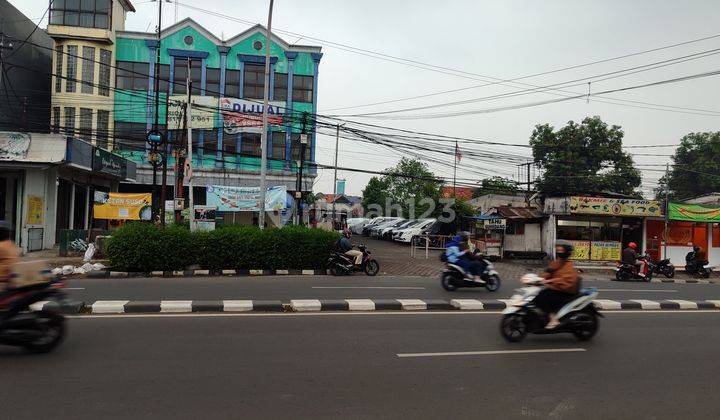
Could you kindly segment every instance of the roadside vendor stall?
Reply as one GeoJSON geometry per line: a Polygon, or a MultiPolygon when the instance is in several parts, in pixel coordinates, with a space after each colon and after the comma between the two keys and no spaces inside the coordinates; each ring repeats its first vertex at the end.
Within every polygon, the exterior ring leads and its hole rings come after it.
{"type": "Polygon", "coordinates": [[[490,259],[501,259],[503,254],[502,246],[504,233],[506,226],[506,220],[500,216],[494,215],[482,215],[474,217],[475,223],[471,231],[472,236],[470,241],[473,246],[490,259]]]}

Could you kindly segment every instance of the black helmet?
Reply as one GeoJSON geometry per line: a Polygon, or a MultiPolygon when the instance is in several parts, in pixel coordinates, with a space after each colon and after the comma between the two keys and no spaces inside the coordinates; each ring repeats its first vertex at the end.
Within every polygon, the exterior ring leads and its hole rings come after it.
{"type": "Polygon", "coordinates": [[[557,241],[556,243],[556,247],[561,247],[565,250],[564,251],[560,253],[556,253],[557,258],[564,259],[568,259],[572,254],[574,248],[573,247],[571,243],[564,241],[557,241]]]}
{"type": "Polygon", "coordinates": [[[698,245],[694,245],[693,247],[693,251],[695,252],[699,252],[700,251],[700,247],[698,245]]]}

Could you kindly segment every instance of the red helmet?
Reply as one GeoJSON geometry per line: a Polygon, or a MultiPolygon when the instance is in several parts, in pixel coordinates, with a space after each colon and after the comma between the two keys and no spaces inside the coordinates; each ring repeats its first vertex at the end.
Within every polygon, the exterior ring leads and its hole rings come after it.
{"type": "Polygon", "coordinates": [[[629,247],[633,249],[637,249],[637,244],[634,242],[630,242],[628,245],[629,247]]]}

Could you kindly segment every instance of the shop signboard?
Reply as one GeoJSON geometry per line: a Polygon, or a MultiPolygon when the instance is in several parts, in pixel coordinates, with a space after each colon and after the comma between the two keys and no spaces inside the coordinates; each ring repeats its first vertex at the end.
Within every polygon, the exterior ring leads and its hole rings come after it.
{"type": "MultiPolygon", "coordinates": [[[[218,186],[208,185],[206,189],[206,202],[208,206],[215,207],[218,211],[227,212],[250,211],[260,211],[260,187],[242,187],[218,186]]],[[[265,198],[265,207],[266,211],[283,211],[286,207],[286,186],[282,185],[268,188],[265,198]]]]}
{"type": "Polygon", "coordinates": [[[621,260],[621,246],[620,242],[610,241],[593,241],[590,245],[590,259],[598,261],[617,261],[621,260]]]}
{"type": "Polygon", "coordinates": [[[94,196],[93,217],[96,219],[119,220],[151,220],[152,210],[151,206],[152,200],[152,193],[124,193],[96,191],[94,196]]]}
{"type": "Polygon", "coordinates": [[[38,196],[28,195],[27,222],[28,225],[42,225],[44,220],[44,211],[43,198],[38,196]]]}
{"type": "Polygon", "coordinates": [[[123,173],[123,164],[125,159],[120,156],[100,148],[95,148],[95,151],[92,163],[93,171],[118,177],[122,177],[123,173]]]}
{"type": "Polygon", "coordinates": [[[492,230],[501,230],[501,231],[506,229],[506,219],[502,218],[497,218],[495,219],[489,219],[483,220],[483,226],[485,229],[492,230]]]}
{"type": "Polygon", "coordinates": [[[203,231],[210,231],[215,230],[216,208],[211,206],[199,206],[193,206],[194,214],[193,224],[194,230],[203,231]]]}
{"type": "Polygon", "coordinates": [[[720,207],[704,206],[693,204],[669,203],[668,207],[669,211],[669,220],[711,223],[720,223],[720,207]]]}
{"type": "MultiPolygon", "coordinates": [[[[219,103],[219,107],[223,117],[223,127],[226,134],[234,134],[242,132],[259,132],[262,126],[263,104],[253,101],[243,99],[231,98],[220,98],[219,103]]],[[[268,105],[268,125],[282,125],[285,112],[285,102],[275,101],[271,101],[268,105]]]]}
{"type": "Polygon", "coordinates": [[[595,197],[572,196],[570,199],[570,212],[573,214],[583,214],[617,216],[652,217],[657,217],[662,216],[662,206],[658,201],[652,200],[622,199],[595,197]]]}
{"type": "Polygon", "coordinates": [[[574,250],[572,255],[570,258],[574,260],[590,260],[590,241],[567,241],[572,245],[574,250]]]}
{"type": "MultiPolygon", "coordinates": [[[[207,96],[191,96],[192,109],[191,112],[191,127],[194,129],[211,129],[216,126],[218,102],[218,98],[207,96]]],[[[187,100],[187,96],[183,95],[174,95],[169,98],[168,114],[167,118],[168,122],[168,129],[173,129],[175,130],[183,128],[183,106],[187,100]]]]}
{"type": "Polygon", "coordinates": [[[0,160],[21,160],[26,159],[31,140],[31,136],[29,133],[11,132],[0,132],[0,160]]]}

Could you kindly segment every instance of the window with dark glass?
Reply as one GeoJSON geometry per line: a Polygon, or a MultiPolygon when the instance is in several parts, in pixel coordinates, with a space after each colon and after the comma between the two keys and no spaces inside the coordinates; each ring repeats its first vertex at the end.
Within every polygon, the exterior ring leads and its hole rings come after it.
{"type": "Polygon", "coordinates": [[[243,97],[251,99],[263,99],[264,95],[264,65],[245,63],[244,67],[243,84],[243,97]]]}
{"type": "Polygon", "coordinates": [[[65,119],[65,123],[64,130],[60,130],[69,136],[74,136],[75,124],[75,107],[65,107],[64,110],[65,119]]]}
{"type": "Polygon", "coordinates": [[[110,50],[101,49],[100,52],[99,79],[99,84],[98,93],[103,96],[109,96],[111,59],[112,54],[110,50]]]}
{"type": "Polygon", "coordinates": [[[235,157],[237,154],[237,134],[231,134],[223,133],[223,155],[227,157],[235,157]]]}
{"type": "Polygon", "coordinates": [[[93,28],[108,29],[109,27],[111,8],[111,0],[52,0],[50,8],[50,24],[55,25],[75,26],[93,28]]]}
{"type": "Polygon", "coordinates": [[[159,70],[159,92],[168,92],[169,81],[170,71],[170,65],[161,64],[159,70]]]}
{"type": "Polygon", "coordinates": [[[146,124],[144,123],[134,123],[115,121],[114,124],[114,148],[117,149],[129,151],[143,151],[145,142],[146,124]]]}
{"type": "Polygon", "coordinates": [[[77,63],[78,55],[78,47],[74,45],[68,45],[67,64],[66,87],[66,92],[71,93],[76,92],[77,63]]]}
{"type": "Polygon", "coordinates": [[[148,90],[148,78],[149,64],[147,63],[138,62],[118,61],[116,64],[116,89],[135,90],[148,90]]]}
{"type": "Polygon", "coordinates": [[[224,97],[239,98],[239,92],[240,70],[226,70],[225,78],[225,82],[224,97]]]}
{"type": "Polygon", "coordinates": [[[288,81],[288,74],[282,73],[275,73],[274,77],[273,100],[278,101],[287,101],[288,81]]]}
{"type": "Polygon", "coordinates": [[[97,126],[96,130],[97,134],[97,147],[108,148],[109,111],[105,110],[99,110],[97,113],[97,126]]]}
{"type": "Polygon", "coordinates": [[[60,107],[53,107],[53,121],[52,132],[55,133],[59,133],[59,128],[61,123],[60,118],[60,107]]]}
{"type": "Polygon", "coordinates": [[[293,75],[293,102],[306,102],[310,103],[313,102],[313,77],[309,76],[293,75]]]}
{"type": "Polygon", "coordinates": [[[80,114],[79,137],[85,140],[90,140],[92,136],[92,122],[93,110],[88,108],[80,108],[80,114]]]}
{"type": "Polygon", "coordinates": [[[276,132],[272,132],[272,148],[270,157],[275,160],[284,160],[285,156],[285,131],[278,131],[276,132]]]}
{"type": "Polygon", "coordinates": [[[220,69],[214,68],[206,68],[206,82],[205,95],[207,96],[220,97],[220,69]]]}
{"type": "Polygon", "coordinates": [[[82,79],[81,92],[87,94],[92,94],[94,90],[94,86],[95,52],[95,48],[93,47],[84,46],[83,49],[82,74],[82,79]]]}
{"type": "Polygon", "coordinates": [[[261,139],[259,133],[244,133],[242,136],[242,148],[241,152],[242,156],[261,156],[261,139]]]}
{"type": "Polygon", "coordinates": [[[204,139],[204,147],[203,145],[204,152],[204,156],[215,156],[217,152],[218,148],[218,132],[217,128],[212,130],[205,130],[204,139]]]}
{"type": "MultiPolygon", "coordinates": [[[[291,147],[292,161],[296,161],[300,160],[301,150],[300,133],[291,133],[291,147]]],[[[309,144],[307,144],[305,149],[305,153],[304,160],[307,161],[309,160],[309,144]]],[[[308,135],[308,141],[311,139],[308,135]]]]}
{"type": "Polygon", "coordinates": [[[63,58],[64,60],[63,51],[63,45],[56,45],[55,81],[55,92],[61,92],[62,82],[63,58]]]}
{"type": "MultiPolygon", "coordinates": [[[[187,93],[186,86],[188,59],[186,58],[174,58],[174,70],[172,90],[174,94],[183,94],[187,93]]],[[[193,95],[200,95],[201,89],[201,82],[202,60],[196,59],[191,61],[191,70],[192,92],[193,95]]]]}

